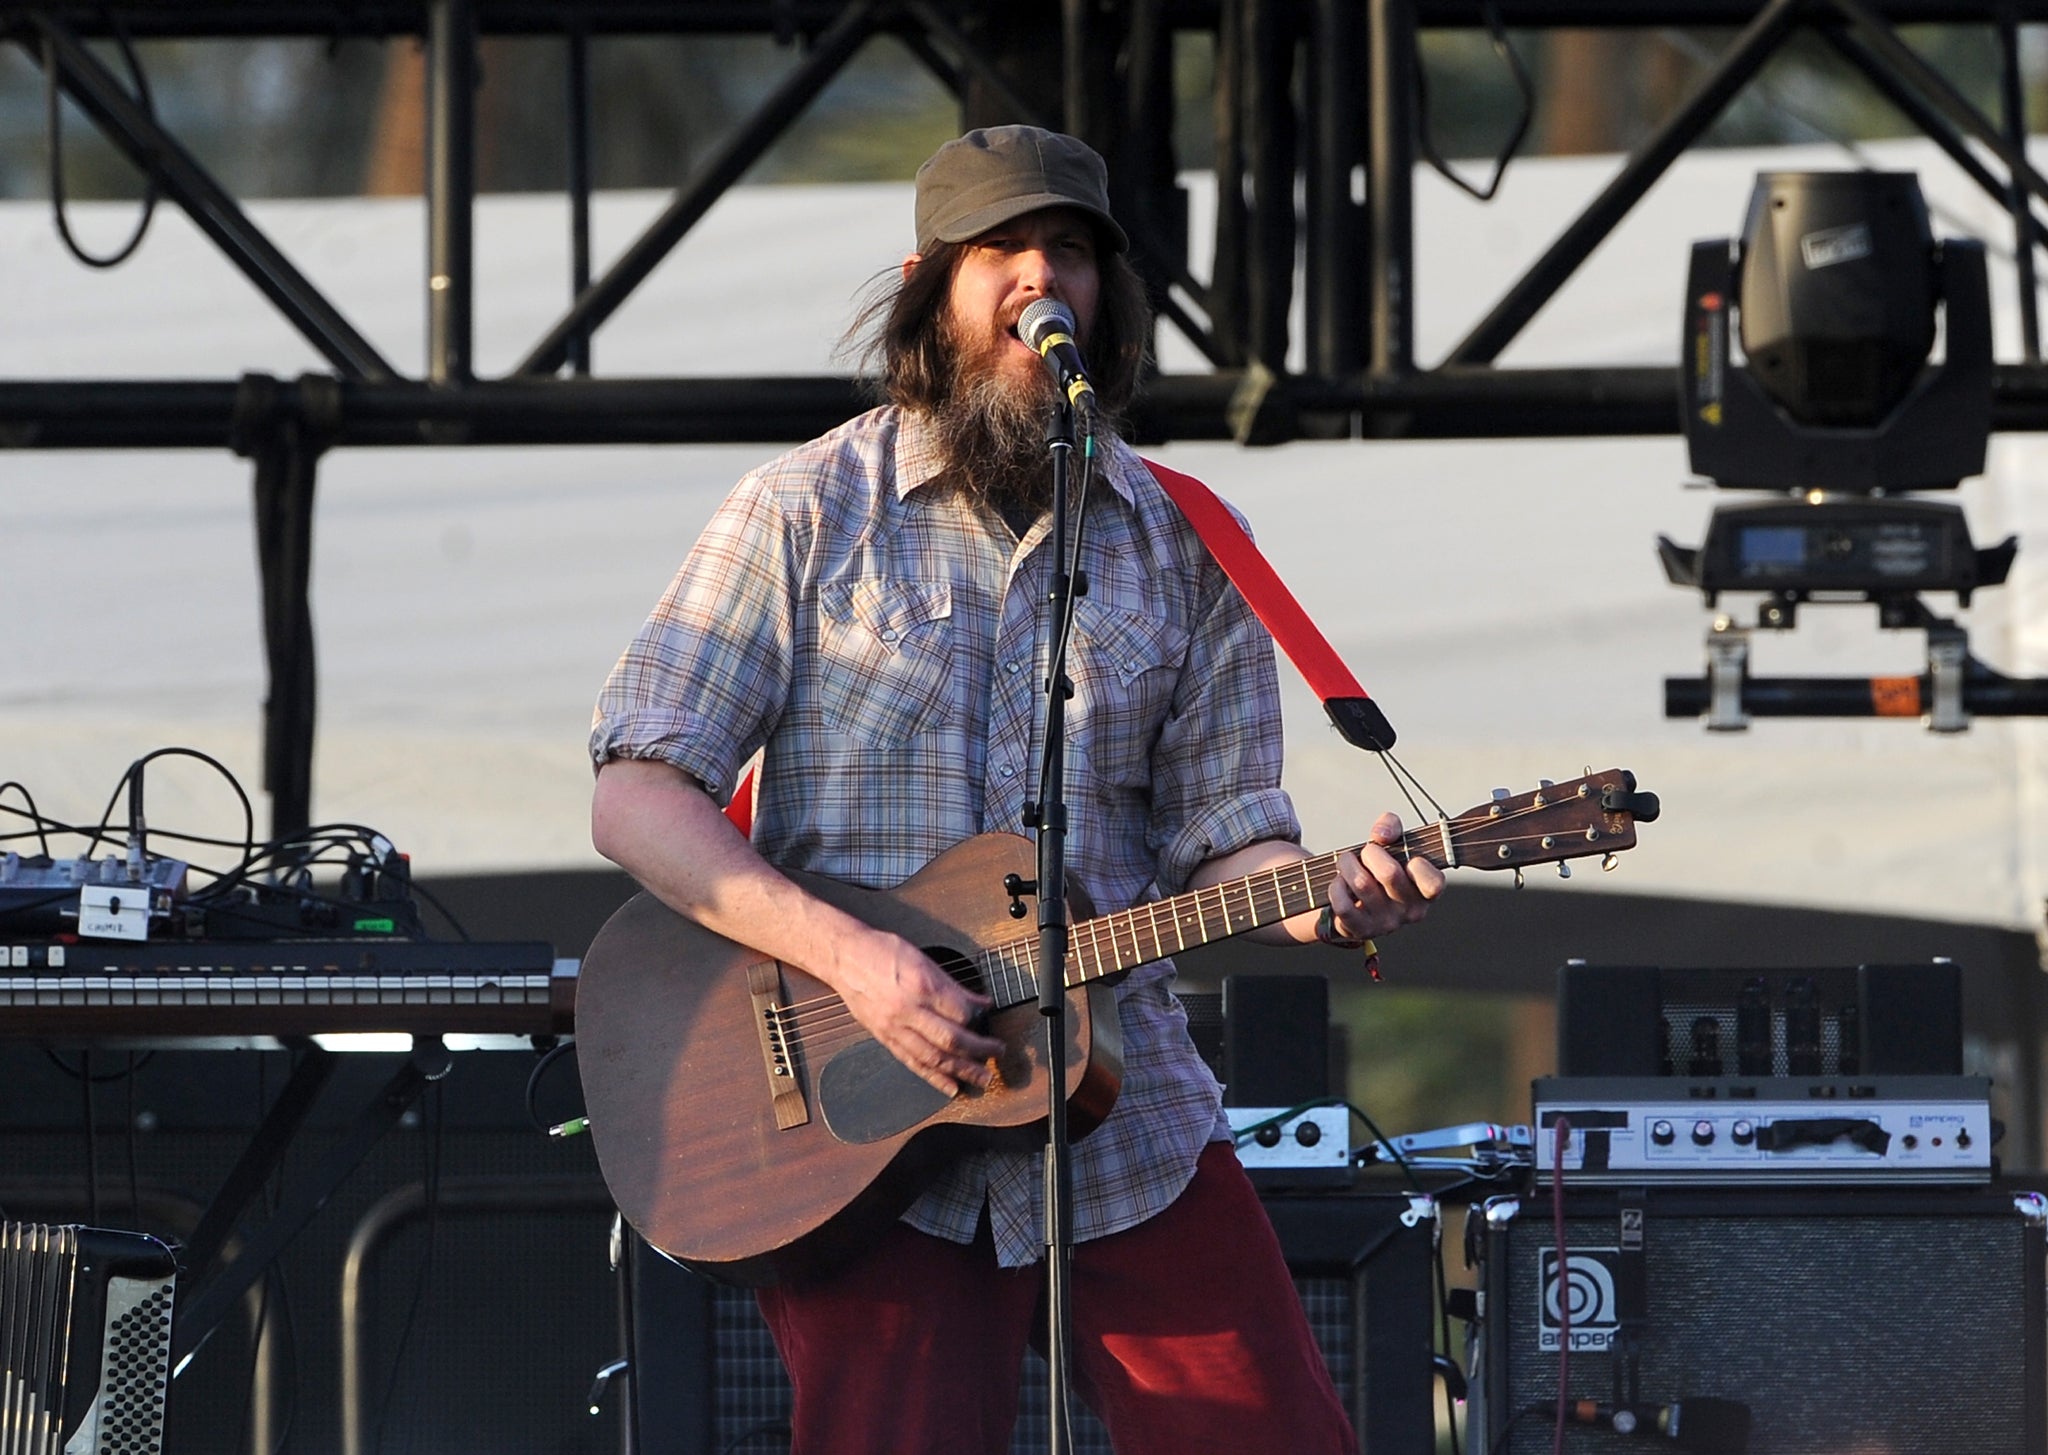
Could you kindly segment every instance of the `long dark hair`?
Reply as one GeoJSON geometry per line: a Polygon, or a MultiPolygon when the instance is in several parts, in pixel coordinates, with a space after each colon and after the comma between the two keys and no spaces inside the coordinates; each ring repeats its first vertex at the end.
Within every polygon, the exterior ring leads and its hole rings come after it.
{"type": "MultiPolygon", "coordinates": [[[[954,361],[943,323],[954,273],[970,244],[936,242],[893,289],[885,287],[862,311],[849,332],[850,339],[866,336],[861,358],[880,375],[880,392],[885,400],[910,409],[931,410],[947,397],[954,383],[954,361]]],[[[1142,281],[1123,254],[1098,245],[1099,294],[1096,316],[1087,347],[1087,360],[1103,413],[1115,420],[1134,398],[1143,375],[1151,329],[1151,312],[1142,281]]]]}

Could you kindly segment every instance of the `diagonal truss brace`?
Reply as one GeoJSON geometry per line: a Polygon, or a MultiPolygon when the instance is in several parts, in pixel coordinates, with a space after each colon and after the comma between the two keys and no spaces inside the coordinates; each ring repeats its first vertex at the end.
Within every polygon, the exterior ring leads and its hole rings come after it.
{"type": "Polygon", "coordinates": [[[117,78],[71,33],[43,15],[30,14],[25,21],[35,34],[15,37],[36,65],[54,67],[54,78],[117,148],[154,179],[228,258],[344,378],[388,382],[398,373],[242,211],[230,194],[121,85],[117,78]]]}

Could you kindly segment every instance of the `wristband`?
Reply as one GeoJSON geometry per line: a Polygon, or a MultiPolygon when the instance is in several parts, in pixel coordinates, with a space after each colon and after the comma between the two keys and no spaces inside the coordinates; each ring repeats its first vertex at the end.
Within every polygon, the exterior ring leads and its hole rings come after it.
{"type": "Polygon", "coordinates": [[[1317,941],[1334,948],[1365,951],[1365,967],[1370,980],[1378,983],[1381,979],[1379,953],[1373,939],[1357,940],[1339,936],[1336,932],[1334,909],[1326,905],[1320,913],[1315,930],[1317,941]]]}
{"type": "Polygon", "coordinates": [[[1350,950],[1364,949],[1371,944],[1370,940],[1355,939],[1340,935],[1336,929],[1334,909],[1326,904],[1322,909],[1316,924],[1315,933],[1317,940],[1326,945],[1336,948],[1350,950]]]}

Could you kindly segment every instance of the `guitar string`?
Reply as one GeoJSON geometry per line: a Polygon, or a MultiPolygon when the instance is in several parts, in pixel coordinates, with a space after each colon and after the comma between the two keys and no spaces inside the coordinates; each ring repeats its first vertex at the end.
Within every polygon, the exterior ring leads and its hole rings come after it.
{"type": "MultiPolygon", "coordinates": [[[[827,1059],[845,1047],[875,1039],[856,1019],[842,998],[835,996],[821,996],[797,1005],[768,1012],[785,1051],[800,1063],[812,1059],[827,1059]]],[[[1121,953],[1112,947],[1109,955],[1097,955],[1111,964],[1109,969],[1081,977],[1081,982],[1069,982],[1069,989],[1125,967],[1118,962],[1121,953]]],[[[1157,955],[1149,955],[1136,940],[1134,965],[1160,959],[1172,952],[1162,947],[1157,955]]],[[[1017,994],[1005,1003],[1012,1007],[1030,1001],[1030,994],[1017,994]]],[[[1009,972],[1013,979],[1022,972],[1022,965],[1012,965],[1009,972]]],[[[1027,954],[1023,963],[1031,963],[1027,954]]]]}
{"type": "MultiPolygon", "coordinates": [[[[1106,963],[1108,969],[1067,981],[1070,990],[1101,976],[1156,960],[1225,936],[1206,935],[1192,941],[1182,934],[1180,946],[1168,948],[1162,927],[1178,923],[1179,915],[1162,916],[1157,912],[1171,901],[1156,901],[1088,922],[1097,927],[1077,934],[1076,953],[1106,963]],[[1122,945],[1127,944],[1138,957],[1123,965],[1122,945]],[[1143,941],[1148,938],[1159,948],[1157,954],[1146,954],[1143,941]],[[1149,927],[1137,923],[1149,919],[1149,927]]],[[[1214,895],[1218,913],[1227,925],[1235,903],[1246,902],[1255,920],[1264,924],[1287,903],[1279,881],[1282,876],[1304,877],[1333,872],[1337,855],[1330,853],[1248,877],[1275,880],[1269,887],[1248,886],[1243,895],[1228,895],[1225,886],[1208,886],[1187,896],[1197,901],[1214,895]]],[[[1000,1003],[997,1010],[1033,998],[1023,990],[1036,984],[1038,940],[1022,937],[985,948],[973,962],[952,957],[958,964],[1000,971],[1003,958],[1014,959],[1003,978],[1014,982],[1016,997],[1000,1003]]],[[[777,1021],[792,1033],[812,1035],[853,1019],[841,996],[825,995],[780,1008],[777,1021]]],[[[979,982],[986,987],[991,976],[983,974],[979,982]]]]}
{"type": "MultiPolygon", "coordinates": [[[[1095,978],[1163,958],[1189,947],[1184,934],[1176,950],[1165,947],[1158,909],[1171,901],[1156,901],[1093,921],[1100,927],[1087,933],[1088,948],[1110,968],[1068,983],[1068,990],[1095,978]],[[1137,957],[1126,967],[1117,935],[1119,924],[1129,924],[1131,949],[1137,957]],[[1158,954],[1145,954],[1139,919],[1150,920],[1149,933],[1158,954]],[[1103,937],[1108,936],[1111,954],[1101,955],[1103,937]]],[[[822,1051],[837,1048],[842,1038],[833,1033],[844,1030],[847,1045],[868,1036],[839,996],[827,994],[771,1011],[781,1035],[796,1042],[799,1049],[822,1051]]],[[[1454,827],[1469,819],[1468,829],[1497,828],[1534,813],[1548,813],[1560,803],[1576,801],[1569,797],[1544,804],[1529,803],[1495,816],[1474,811],[1450,821],[1454,827]]],[[[1332,873],[1338,855],[1362,846],[1352,846],[1249,877],[1254,880],[1272,877],[1276,882],[1262,892],[1275,898],[1280,894],[1279,875],[1332,873]]],[[[982,962],[993,962],[1014,946],[1024,946],[1024,964],[1014,967],[1020,976],[1027,972],[1035,982],[1036,942],[1026,937],[986,949],[975,961],[954,961],[966,968],[982,962]]],[[[1262,899],[1259,885],[1247,883],[1243,890],[1258,922],[1265,923],[1262,905],[1269,905],[1275,912],[1286,903],[1285,899],[1262,899]]],[[[1191,895],[1198,905],[1202,895],[1215,891],[1226,926],[1231,915],[1227,886],[1209,886],[1191,895]]],[[[1407,832],[1397,846],[1412,856],[1418,851],[1412,841],[1440,831],[1432,824],[1407,832]]],[[[1540,840],[1541,834],[1487,834],[1484,841],[1495,846],[1540,840]]],[[[1509,867],[1504,863],[1460,859],[1481,868],[1509,867]]],[[[1598,852],[1589,846],[1585,854],[1598,852]]],[[[1205,936],[1202,943],[1217,937],[1205,936]]]]}
{"type": "MultiPolygon", "coordinates": [[[[1176,952],[1166,947],[1157,911],[1162,901],[1089,922],[1099,927],[1076,935],[1075,959],[1105,964],[1108,968],[1067,980],[1069,991],[1124,967],[1123,946],[1128,944],[1135,956],[1130,966],[1154,961],[1176,952]],[[1150,936],[1159,953],[1146,954],[1140,919],[1151,919],[1150,936]],[[1119,922],[1128,922],[1124,933],[1118,934],[1119,922]]],[[[802,1049],[821,1054],[868,1037],[839,996],[829,995],[798,1003],[774,1013],[783,1035],[802,1049]]],[[[953,965],[983,970],[977,980],[985,989],[1000,978],[1007,999],[998,998],[997,1010],[1025,1003],[1035,997],[1039,946],[1036,938],[1022,937],[989,947],[971,961],[948,955],[953,965]]],[[[1306,880],[1320,861],[1324,870],[1334,869],[1335,854],[1281,867],[1248,878],[1273,880],[1269,886],[1246,886],[1253,918],[1264,922],[1288,903],[1281,882],[1284,875],[1306,880]]],[[[1194,893],[1197,901],[1212,894],[1227,924],[1235,897],[1226,894],[1223,886],[1210,886],[1194,893]]]]}

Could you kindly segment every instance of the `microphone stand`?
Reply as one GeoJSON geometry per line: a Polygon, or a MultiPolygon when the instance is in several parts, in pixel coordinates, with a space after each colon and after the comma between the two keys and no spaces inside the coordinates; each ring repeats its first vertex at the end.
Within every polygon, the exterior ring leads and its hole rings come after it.
{"type": "Polygon", "coordinates": [[[1067,533],[1069,467],[1074,445],[1073,407],[1062,397],[1047,427],[1047,441],[1052,470],[1052,576],[1049,596],[1050,626],[1043,743],[1042,802],[1026,805],[1025,822],[1037,830],[1037,890],[1039,905],[1038,1006],[1046,1032],[1045,1063],[1049,1101],[1044,1165],[1043,1224],[1046,1242],[1048,1407],[1049,1451],[1062,1455],[1071,1448],[1067,1416],[1072,1317],[1068,1290],[1073,1242],[1071,1202],[1072,1175],[1065,1092],[1067,1037],[1065,974],[1069,936],[1066,907],[1064,854],[1067,818],[1064,790],[1065,704],[1070,691],[1065,669],[1067,624],[1072,597],[1087,590],[1069,575],[1067,533]]]}

